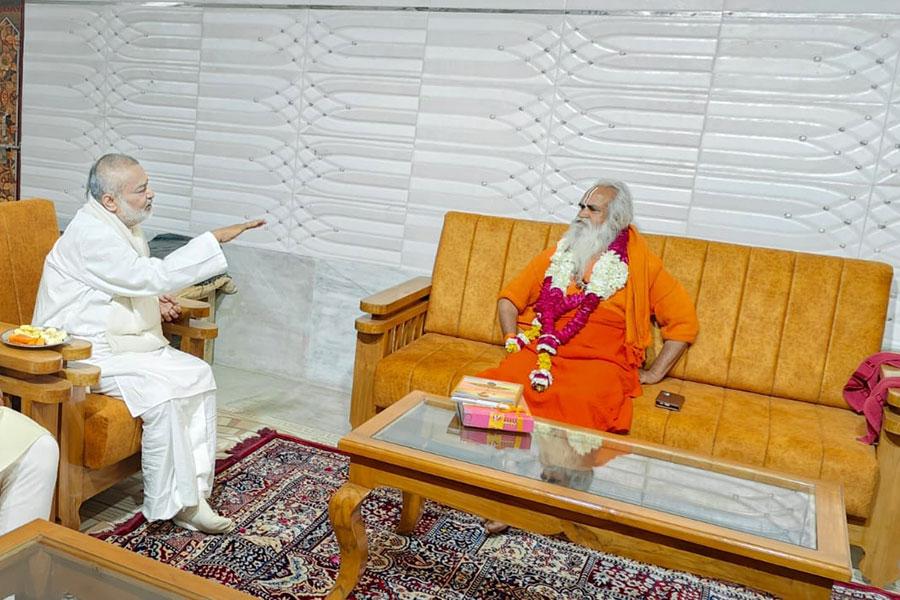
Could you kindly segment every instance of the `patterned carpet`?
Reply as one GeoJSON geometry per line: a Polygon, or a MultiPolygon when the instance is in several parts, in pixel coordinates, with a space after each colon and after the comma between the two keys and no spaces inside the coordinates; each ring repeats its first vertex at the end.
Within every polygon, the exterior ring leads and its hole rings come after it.
{"type": "MultiPolygon", "coordinates": [[[[459,599],[550,599],[569,600],[595,598],[624,599],[748,600],[770,597],[748,589],[589,550],[560,539],[544,537],[513,529],[503,535],[485,538],[479,518],[427,501],[422,519],[412,537],[394,534],[401,508],[399,493],[392,490],[376,490],[364,501],[363,512],[369,536],[370,555],[367,569],[351,598],[357,599],[424,598],[459,599]]],[[[334,450],[264,429],[259,436],[236,446],[218,468],[212,505],[239,524],[238,530],[226,536],[203,536],[163,522],[148,525],[140,514],[96,536],[111,543],[239,589],[260,598],[281,600],[321,598],[331,589],[339,563],[339,550],[328,521],[326,508],[331,495],[346,479],[348,459],[334,450]]],[[[894,597],[857,587],[835,586],[832,600],[879,600],[894,597]]]]}

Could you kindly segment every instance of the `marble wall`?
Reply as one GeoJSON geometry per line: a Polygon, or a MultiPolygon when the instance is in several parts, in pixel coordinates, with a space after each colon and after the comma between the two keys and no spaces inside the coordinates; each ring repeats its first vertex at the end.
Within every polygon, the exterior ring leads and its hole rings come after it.
{"type": "MultiPolygon", "coordinates": [[[[144,3],[59,0],[27,3],[23,98],[22,195],[53,198],[64,223],[82,201],[84,175],[93,159],[109,150],[133,153],[147,166],[159,196],[148,229],[192,234],[248,217],[266,217],[270,226],[241,238],[229,252],[242,294],[224,300],[218,359],[284,374],[310,376],[346,389],[352,357],[352,322],[359,296],[431,268],[442,216],[449,209],[551,220],[570,220],[581,191],[597,176],[619,177],[633,185],[638,225],[652,231],[900,263],[900,86],[896,86],[900,43],[900,14],[892,0],[801,0],[786,6],[773,0],[526,0],[391,0],[310,5],[301,1],[144,3]],[[268,342],[280,338],[303,352],[289,361],[268,342]]],[[[900,349],[892,308],[884,344],[900,349]]]]}
{"type": "Polygon", "coordinates": [[[273,374],[350,392],[355,344],[354,320],[359,314],[359,299],[406,280],[414,274],[407,269],[389,265],[363,264],[350,260],[307,257],[260,248],[230,244],[224,247],[230,272],[238,288],[238,293],[219,297],[216,318],[221,333],[215,344],[215,363],[273,374]]]}

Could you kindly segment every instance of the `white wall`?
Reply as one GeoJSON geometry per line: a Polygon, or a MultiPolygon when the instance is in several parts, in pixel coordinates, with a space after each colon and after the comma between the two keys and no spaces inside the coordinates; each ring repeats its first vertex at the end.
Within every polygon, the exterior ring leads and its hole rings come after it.
{"type": "MultiPolygon", "coordinates": [[[[900,86],[896,86],[900,40],[900,6],[892,0],[804,0],[787,9],[773,0],[657,0],[641,3],[615,1],[551,0],[524,2],[436,0],[415,3],[400,0],[371,7],[304,8],[190,5],[169,8],[76,2],[26,3],[22,195],[51,197],[65,219],[81,204],[84,176],[93,158],[111,149],[135,154],[147,166],[159,196],[150,229],[192,233],[250,217],[265,216],[272,225],[243,243],[325,262],[346,259],[384,265],[399,273],[430,270],[443,212],[456,209],[539,219],[569,220],[581,191],[597,176],[618,176],[634,186],[639,224],[647,230],[900,263],[900,86]]],[[[900,348],[900,336],[889,323],[887,344],[900,348]]]]}

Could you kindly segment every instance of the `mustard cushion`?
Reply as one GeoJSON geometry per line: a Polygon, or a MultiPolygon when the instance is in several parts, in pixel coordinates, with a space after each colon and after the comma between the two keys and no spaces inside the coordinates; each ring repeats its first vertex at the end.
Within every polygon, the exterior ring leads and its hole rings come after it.
{"type": "Polygon", "coordinates": [[[435,394],[448,395],[462,376],[474,374],[497,365],[506,354],[503,347],[435,333],[428,333],[380,361],[376,368],[373,394],[375,405],[381,408],[387,407],[413,390],[420,390],[435,394]]]}
{"type": "Polygon", "coordinates": [[[878,467],[875,448],[856,441],[866,431],[865,418],[847,410],[669,378],[658,384],[644,387],[644,395],[634,400],[634,416],[630,435],[643,440],[808,478],[842,482],[847,514],[864,518],[868,518],[878,479],[878,467]],[[678,413],[657,408],[653,402],[661,388],[683,394],[687,401],[678,413]]]}
{"type": "Polygon", "coordinates": [[[97,394],[88,394],[84,403],[85,430],[84,435],[85,442],[83,463],[86,467],[97,469],[111,465],[140,451],[141,443],[142,421],[131,416],[125,404],[121,399],[97,394]]]}

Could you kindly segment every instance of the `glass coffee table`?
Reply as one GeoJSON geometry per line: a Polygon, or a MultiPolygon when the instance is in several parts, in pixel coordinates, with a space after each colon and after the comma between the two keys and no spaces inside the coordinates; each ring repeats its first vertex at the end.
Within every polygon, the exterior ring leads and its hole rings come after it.
{"type": "Polygon", "coordinates": [[[215,582],[136,554],[73,530],[41,520],[36,520],[0,537],[0,597],[18,600],[84,600],[106,598],[120,600],[204,599],[229,600],[252,600],[253,597],[215,582]]]}
{"type": "Polygon", "coordinates": [[[833,580],[851,580],[848,533],[841,487],[836,483],[804,479],[662,446],[538,419],[533,434],[522,434],[461,428],[455,418],[455,404],[448,399],[415,391],[341,439],[338,447],[351,456],[349,481],[332,496],[329,512],[341,550],[341,570],[329,598],[345,598],[357,583],[367,560],[367,540],[359,509],[366,494],[376,487],[393,487],[402,490],[403,507],[398,530],[406,534],[416,526],[425,497],[458,509],[541,534],[563,533],[575,543],[662,566],[735,582],[789,598],[830,598],[833,580]]]}

